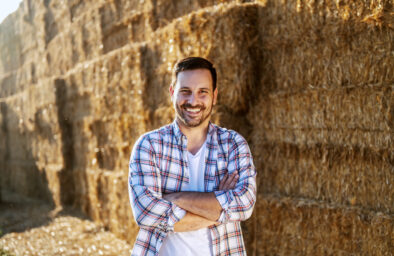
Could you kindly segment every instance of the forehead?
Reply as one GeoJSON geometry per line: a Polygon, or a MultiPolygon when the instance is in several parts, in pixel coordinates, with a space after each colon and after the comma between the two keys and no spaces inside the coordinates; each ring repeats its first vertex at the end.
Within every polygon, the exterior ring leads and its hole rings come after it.
{"type": "Polygon", "coordinates": [[[196,87],[201,88],[199,87],[208,88],[212,89],[212,83],[213,83],[211,74],[209,70],[207,69],[196,69],[194,70],[188,70],[182,71],[178,73],[176,86],[181,88],[184,87],[196,87]]]}

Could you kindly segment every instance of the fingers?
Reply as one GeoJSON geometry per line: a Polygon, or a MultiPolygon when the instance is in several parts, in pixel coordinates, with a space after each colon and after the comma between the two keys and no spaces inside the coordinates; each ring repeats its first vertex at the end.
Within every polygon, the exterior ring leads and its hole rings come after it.
{"type": "Polygon", "coordinates": [[[231,181],[230,181],[228,190],[230,189],[234,189],[239,178],[238,174],[234,172],[232,176],[231,174],[232,178],[231,181]]]}
{"type": "Polygon", "coordinates": [[[224,190],[224,187],[226,183],[229,176],[228,173],[226,173],[223,178],[220,182],[219,186],[219,190],[224,190]]]}
{"type": "Polygon", "coordinates": [[[219,185],[219,190],[229,190],[234,189],[239,178],[239,176],[236,171],[231,174],[225,174],[225,175],[221,181],[219,185]]]}

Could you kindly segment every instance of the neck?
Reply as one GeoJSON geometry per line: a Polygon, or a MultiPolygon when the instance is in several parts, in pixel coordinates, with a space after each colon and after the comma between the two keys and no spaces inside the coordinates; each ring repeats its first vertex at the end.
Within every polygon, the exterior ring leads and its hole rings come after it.
{"type": "Polygon", "coordinates": [[[203,123],[199,126],[195,127],[190,127],[184,126],[181,122],[177,120],[177,123],[181,131],[186,137],[188,142],[187,145],[187,149],[190,153],[194,154],[198,152],[198,151],[204,143],[206,139],[208,131],[209,121],[203,123]]]}

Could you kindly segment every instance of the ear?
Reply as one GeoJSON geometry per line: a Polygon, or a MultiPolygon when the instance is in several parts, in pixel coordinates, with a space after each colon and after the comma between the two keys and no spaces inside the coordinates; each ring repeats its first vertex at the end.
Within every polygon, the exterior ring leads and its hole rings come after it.
{"type": "Polygon", "coordinates": [[[218,90],[216,87],[213,94],[213,105],[216,105],[217,101],[218,90]]]}
{"type": "Polygon", "coordinates": [[[174,87],[171,85],[169,88],[170,97],[172,102],[174,102],[174,87]]]}

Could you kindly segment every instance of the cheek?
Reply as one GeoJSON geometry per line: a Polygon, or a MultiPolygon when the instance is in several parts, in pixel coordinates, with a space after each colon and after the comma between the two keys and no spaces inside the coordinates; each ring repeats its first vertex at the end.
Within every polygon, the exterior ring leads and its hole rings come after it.
{"type": "Polygon", "coordinates": [[[210,97],[207,97],[204,101],[206,105],[210,105],[214,103],[213,102],[214,99],[210,97]]]}
{"type": "Polygon", "coordinates": [[[181,97],[177,97],[174,102],[174,104],[179,105],[181,105],[185,103],[185,99],[181,97]]]}

